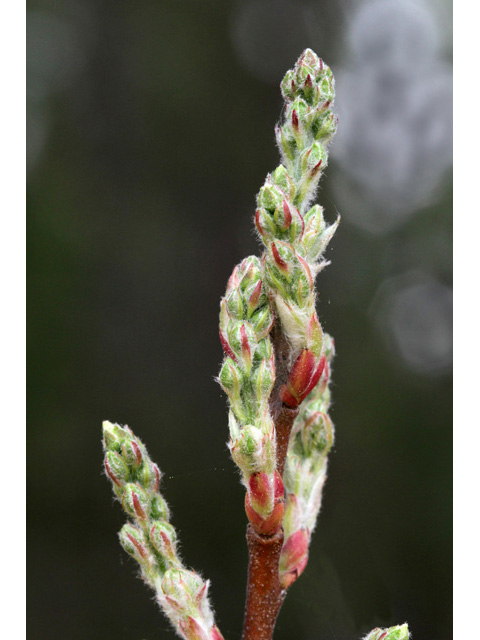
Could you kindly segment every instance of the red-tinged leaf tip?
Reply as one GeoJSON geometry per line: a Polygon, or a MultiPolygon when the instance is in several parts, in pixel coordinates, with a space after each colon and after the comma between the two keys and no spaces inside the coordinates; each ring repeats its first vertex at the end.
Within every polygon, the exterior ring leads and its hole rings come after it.
{"type": "Polygon", "coordinates": [[[216,625],[215,624],[212,628],[211,633],[211,640],[224,640],[224,638],[223,636],[216,625]]]}
{"type": "Polygon", "coordinates": [[[306,274],[308,278],[310,286],[313,287],[314,282],[310,268],[307,262],[299,255],[298,254],[298,258],[303,267],[306,274]]]}
{"type": "Polygon", "coordinates": [[[138,464],[139,466],[142,460],[142,455],[140,449],[137,444],[133,439],[131,442],[132,447],[134,451],[137,466],[138,464]]]}
{"type": "Polygon", "coordinates": [[[265,236],[265,231],[260,222],[260,210],[257,210],[255,216],[255,224],[257,229],[261,236],[265,236]]]}
{"type": "Polygon", "coordinates": [[[292,77],[291,83],[291,87],[292,93],[295,93],[296,90],[296,86],[294,81],[292,77]]]}
{"type": "Polygon", "coordinates": [[[274,260],[279,269],[280,269],[285,272],[288,272],[288,266],[286,262],[282,259],[274,242],[272,242],[271,245],[272,252],[274,260]]]}
{"type": "Polygon", "coordinates": [[[154,462],[153,464],[153,468],[155,476],[155,480],[154,491],[158,493],[160,481],[161,475],[160,471],[158,467],[154,462]]]}
{"type": "Polygon", "coordinates": [[[148,557],[148,553],[144,547],[129,533],[127,533],[127,537],[129,540],[135,547],[141,556],[145,559],[148,557]]]}
{"type": "Polygon", "coordinates": [[[219,330],[219,335],[221,344],[223,349],[227,356],[231,358],[234,362],[237,362],[237,358],[231,348],[227,340],[220,329],[219,330]]]}
{"type": "Polygon", "coordinates": [[[285,230],[289,228],[292,222],[292,214],[289,205],[285,199],[283,201],[284,223],[281,228],[285,230]]]}
{"type": "Polygon", "coordinates": [[[146,518],[146,514],[143,508],[142,507],[138,497],[136,493],[133,490],[132,494],[132,498],[134,510],[137,517],[142,520],[146,518]]]}
{"type": "Polygon", "coordinates": [[[321,166],[322,162],[322,160],[320,160],[311,170],[310,175],[313,177],[319,170],[321,166]]]}
{"type": "Polygon", "coordinates": [[[313,83],[312,84],[312,80],[310,74],[308,74],[306,78],[304,83],[306,87],[311,88],[313,83]]]}
{"type": "Polygon", "coordinates": [[[238,271],[238,264],[234,269],[227,283],[227,291],[228,291],[232,288],[238,286],[239,282],[238,271]]]}
{"type": "Polygon", "coordinates": [[[298,131],[299,127],[299,122],[297,114],[295,108],[292,112],[292,125],[295,130],[298,131]]]}

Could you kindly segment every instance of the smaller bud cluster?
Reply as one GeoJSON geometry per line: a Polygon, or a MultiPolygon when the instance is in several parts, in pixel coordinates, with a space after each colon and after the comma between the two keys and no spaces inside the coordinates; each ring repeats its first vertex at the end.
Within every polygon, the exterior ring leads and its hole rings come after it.
{"type": "Polygon", "coordinates": [[[295,421],[289,441],[284,478],[286,491],[286,502],[283,523],[285,534],[285,540],[280,559],[280,579],[283,587],[287,588],[301,575],[308,561],[308,549],[310,540],[321,505],[322,491],[326,476],[328,454],[332,446],[334,434],[332,422],[328,414],[330,395],[328,386],[330,377],[330,366],[334,353],[333,341],[326,333],[325,338],[325,364],[321,377],[303,405],[295,421]]]}
{"type": "Polygon", "coordinates": [[[156,590],[158,601],[184,640],[221,640],[222,636],[215,625],[207,599],[208,581],[204,582],[200,577],[184,568],[178,555],[176,531],[169,521],[169,509],[159,490],[161,475],[159,468],[150,458],[144,445],[128,426],[122,426],[107,421],[103,422],[103,443],[105,455],[104,463],[105,471],[111,481],[114,492],[131,521],[127,522],[122,528],[119,535],[120,542],[125,551],[136,560],[140,567],[142,577],[149,586],[156,590]],[[163,590],[164,581],[167,575],[176,575],[176,573],[195,576],[196,583],[200,585],[203,595],[201,600],[192,598],[187,587],[177,607],[168,606],[169,601],[163,590]]]}
{"type": "Polygon", "coordinates": [[[274,319],[263,281],[261,261],[256,257],[251,256],[242,261],[234,270],[229,280],[226,293],[221,302],[220,321],[220,338],[226,356],[219,375],[219,381],[230,400],[229,426],[230,434],[229,447],[233,458],[240,469],[247,491],[245,507],[248,518],[258,532],[266,534],[272,533],[280,526],[283,514],[283,482],[275,470],[275,431],[268,403],[275,379],[274,355],[269,335],[274,319]]]}
{"type": "Polygon", "coordinates": [[[365,636],[364,640],[408,640],[410,636],[407,623],[402,625],[396,626],[385,629],[376,628],[369,633],[365,636]]]}

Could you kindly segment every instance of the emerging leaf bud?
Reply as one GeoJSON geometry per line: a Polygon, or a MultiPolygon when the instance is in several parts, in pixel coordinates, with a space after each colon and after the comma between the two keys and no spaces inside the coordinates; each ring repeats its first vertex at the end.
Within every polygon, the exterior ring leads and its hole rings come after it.
{"type": "Polygon", "coordinates": [[[129,440],[124,441],[122,445],[122,453],[123,457],[127,464],[134,469],[137,469],[141,465],[142,461],[142,453],[140,448],[135,440],[129,440]]]}

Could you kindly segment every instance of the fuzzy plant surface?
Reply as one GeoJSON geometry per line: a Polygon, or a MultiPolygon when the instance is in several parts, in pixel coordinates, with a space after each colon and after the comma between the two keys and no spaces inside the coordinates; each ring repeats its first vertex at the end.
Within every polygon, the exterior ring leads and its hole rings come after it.
{"type": "MultiPolygon", "coordinates": [[[[338,124],[333,110],[334,80],[331,70],[313,51],[307,48],[280,83],[285,105],[276,136],[282,162],[268,175],[258,194],[254,223],[264,252],[259,256],[249,256],[234,268],[220,306],[220,340],[225,354],[218,379],[229,400],[228,430],[230,454],[238,467],[245,490],[249,560],[245,612],[242,640],[271,640],[278,614],[288,590],[307,567],[310,540],[317,522],[327,470],[328,454],[334,441],[334,428],[329,412],[331,371],[335,350],[333,338],[323,331],[316,313],[315,276],[328,264],[323,255],[340,222],[326,223],[322,207],[312,203],[321,176],[328,162],[328,147],[338,124]]],[[[115,493],[129,519],[119,534],[121,546],[138,562],[142,579],[155,592],[158,603],[180,637],[189,640],[222,640],[208,598],[208,581],[184,565],[177,552],[177,534],[170,520],[168,505],[160,492],[161,473],[138,437],[127,427],[106,421],[103,425],[104,466],[115,493]]],[[[388,629],[373,629],[364,640],[407,640],[410,635],[406,624],[388,629]]]]}

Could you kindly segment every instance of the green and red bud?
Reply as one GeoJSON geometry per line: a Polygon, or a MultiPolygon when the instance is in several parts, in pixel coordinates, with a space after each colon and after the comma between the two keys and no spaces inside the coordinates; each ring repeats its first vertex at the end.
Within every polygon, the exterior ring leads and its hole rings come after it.
{"type": "Polygon", "coordinates": [[[310,536],[306,530],[300,529],[287,538],[282,548],[279,566],[280,582],[283,589],[286,589],[293,584],[303,572],[308,562],[308,549],[310,536]]]}
{"type": "Polygon", "coordinates": [[[122,528],[119,534],[120,542],[125,551],[141,564],[150,563],[151,557],[150,559],[151,554],[149,549],[148,542],[143,532],[129,523],[126,523],[122,528]]]}
{"type": "Polygon", "coordinates": [[[150,504],[150,514],[153,519],[158,520],[168,521],[170,518],[170,513],[168,505],[162,496],[158,493],[155,493],[151,499],[150,504]]]}
{"type": "Polygon", "coordinates": [[[275,367],[273,353],[270,359],[263,359],[260,364],[252,373],[252,383],[256,396],[258,404],[268,403],[269,397],[272,390],[275,379],[275,367]]]}
{"type": "Polygon", "coordinates": [[[137,469],[141,465],[143,457],[142,452],[137,442],[129,439],[124,441],[122,445],[122,455],[124,459],[128,466],[132,467],[133,469],[137,469]]]}
{"type": "Polygon", "coordinates": [[[164,521],[154,521],[149,534],[151,543],[160,556],[165,559],[171,564],[178,564],[179,560],[177,556],[176,547],[176,532],[172,525],[164,521]]]}
{"type": "Polygon", "coordinates": [[[279,165],[275,170],[271,176],[272,183],[280,188],[290,201],[293,201],[295,194],[295,183],[289,174],[287,170],[283,165],[279,165]]]}
{"type": "Polygon", "coordinates": [[[227,357],[222,366],[219,376],[219,382],[225,392],[228,395],[233,406],[237,406],[240,402],[241,398],[241,387],[243,379],[243,375],[242,371],[235,361],[228,357],[227,357]]]}
{"type": "Polygon", "coordinates": [[[147,493],[137,484],[130,483],[125,486],[125,488],[122,499],[122,505],[127,514],[142,522],[146,522],[150,511],[149,499],[147,493]]]}
{"type": "Polygon", "coordinates": [[[148,457],[144,458],[142,467],[137,471],[137,482],[150,494],[158,492],[161,478],[161,473],[157,465],[151,461],[148,457]]]}
{"type": "Polygon", "coordinates": [[[128,481],[130,474],[128,467],[120,454],[114,451],[107,451],[104,462],[105,472],[116,487],[123,488],[128,481]]]}

